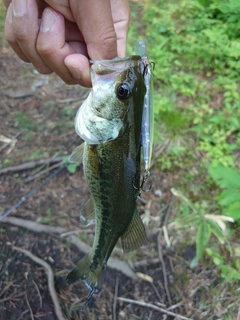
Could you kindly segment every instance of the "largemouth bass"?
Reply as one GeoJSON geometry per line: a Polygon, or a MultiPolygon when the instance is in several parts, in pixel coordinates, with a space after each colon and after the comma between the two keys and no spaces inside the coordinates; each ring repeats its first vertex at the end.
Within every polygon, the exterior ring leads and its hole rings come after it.
{"type": "Polygon", "coordinates": [[[144,226],[136,208],[136,200],[141,192],[140,171],[141,133],[143,106],[146,89],[144,81],[144,66],[140,56],[133,56],[122,59],[95,61],[91,68],[92,90],[87,98],[80,108],[75,119],[75,126],[77,134],[86,141],[79,147],[74,150],[69,160],[73,162],[83,162],[84,173],[92,196],[86,203],[81,212],[81,219],[83,224],[88,225],[95,219],[95,237],[91,251],[82,259],[78,262],[76,268],[68,274],[67,279],[68,283],[73,283],[82,279],[91,291],[86,302],[85,307],[94,293],[99,293],[102,287],[104,273],[108,259],[119,238],[121,238],[122,246],[124,251],[130,251],[138,248],[146,242],[146,235],[144,226]]]}

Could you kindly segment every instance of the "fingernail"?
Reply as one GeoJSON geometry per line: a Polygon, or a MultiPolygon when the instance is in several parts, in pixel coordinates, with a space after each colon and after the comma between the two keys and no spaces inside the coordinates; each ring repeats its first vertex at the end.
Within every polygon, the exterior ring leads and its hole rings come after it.
{"type": "Polygon", "coordinates": [[[53,27],[57,19],[57,14],[53,12],[53,11],[49,9],[45,9],[42,19],[41,24],[40,30],[41,32],[46,33],[50,31],[53,27]]]}
{"type": "Polygon", "coordinates": [[[81,68],[77,65],[73,65],[75,66],[67,67],[69,68],[71,73],[73,77],[77,79],[81,79],[82,77],[82,72],[81,68]]]}
{"type": "Polygon", "coordinates": [[[27,4],[27,0],[14,0],[13,3],[13,14],[16,16],[23,16],[26,12],[27,4]]]}

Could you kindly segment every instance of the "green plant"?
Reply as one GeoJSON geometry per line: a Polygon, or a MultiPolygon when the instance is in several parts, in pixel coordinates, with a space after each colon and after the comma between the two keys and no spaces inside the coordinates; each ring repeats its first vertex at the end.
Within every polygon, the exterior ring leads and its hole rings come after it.
{"type": "MultiPolygon", "coordinates": [[[[185,155],[182,149],[183,144],[189,149],[187,140],[191,139],[196,141],[194,147],[202,156],[203,165],[212,162],[233,166],[235,162],[235,151],[237,147],[236,141],[240,141],[240,137],[238,133],[240,114],[238,81],[240,80],[239,19],[240,12],[238,0],[225,1],[221,0],[208,1],[202,0],[180,1],[172,1],[149,0],[141,11],[137,4],[138,16],[131,15],[134,22],[130,28],[129,39],[132,54],[136,38],[140,37],[147,40],[149,60],[154,61],[156,65],[153,76],[155,85],[156,98],[154,102],[156,125],[155,138],[156,144],[162,144],[169,138],[173,141],[179,138],[183,143],[178,144],[173,143],[173,153],[169,147],[167,153],[163,147],[164,152],[158,157],[162,168],[173,169],[177,163],[182,168],[185,155]],[[144,22],[144,27],[139,22],[139,13],[144,22]],[[178,122],[176,122],[176,115],[179,115],[178,122]]],[[[194,163],[197,155],[188,153],[188,162],[194,163]]]]}
{"type": "Polygon", "coordinates": [[[20,112],[17,113],[17,120],[19,124],[21,131],[24,132],[34,131],[36,130],[36,126],[35,125],[32,121],[25,113],[20,111],[20,112]]]}
{"type": "Polygon", "coordinates": [[[4,34],[3,29],[4,31],[4,26],[6,14],[6,10],[2,2],[0,4],[0,44],[1,46],[4,38],[4,34]]]}
{"type": "Polygon", "coordinates": [[[232,249],[230,252],[229,251],[227,256],[224,256],[213,250],[209,248],[206,248],[206,252],[213,262],[220,270],[220,274],[223,279],[229,282],[231,282],[234,280],[240,280],[240,259],[239,261],[240,255],[240,250],[235,248],[232,253],[232,249]]]}
{"type": "Polygon", "coordinates": [[[240,174],[234,169],[222,166],[221,164],[217,166],[211,166],[209,169],[209,173],[217,185],[222,189],[225,189],[217,196],[217,200],[222,209],[222,214],[228,216],[232,218],[240,225],[240,174]]]}
{"type": "Polygon", "coordinates": [[[197,230],[196,241],[196,255],[191,264],[192,267],[196,266],[204,251],[212,235],[214,235],[218,240],[220,244],[224,244],[226,240],[226,232],[227,228],[226,226],[226,222],[235,222],[232,218],[222,215],[211,214],[208,208],[208,204],[203,202],[200,204],[194,204],[181,193],[177,190],[172,188],[171,190],[173,194],[181,199],[184,203],[184,213],[185,217],[178,219],[177,224],[178,226],[183,227],[189,226],[197,230]]]}
{"type": "Polygon", "coordinates": [[[77,168],[80,164],[78,163],[69,163],[68,161],[68,157],[64,157],[63,160],[64,163],[69,173],[73,174],[75,173],[77,168]]]}

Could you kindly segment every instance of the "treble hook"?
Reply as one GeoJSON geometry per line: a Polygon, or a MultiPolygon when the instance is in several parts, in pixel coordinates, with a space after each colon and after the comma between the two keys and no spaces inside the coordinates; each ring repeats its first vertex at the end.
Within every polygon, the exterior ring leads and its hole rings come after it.
{"type": "Polygon", "coordinates": [[[153,71],[154,71],[156,64],[156,63],[152,61],[149,63],[153,71]]]}
{"type": "Polygon", "coordinates": [[[142,192],[149,192],[151,189],[152,185],[149,185],[151,186],[147,189],[146,190],[143,188],[145,183],[148,178],[150,174],[150,171],[147,169],[145,169],[144,172],[140,186],[141,187],[136,187],[134,183],[135,178],[134,180],[133,178],[133,188],[139,192],[138,196],[140,196],[142,192]]]}
{"type": "Polygon", "coordinates": [[[146,181],[150,175],[150,173],[149,169],[145,169],[144,172],[142,180],[140,187],[140,189],[144,192],[149,192],[151,189],[152,185],[151,184],[149,188],[145,190],[143,187],[146,181]]]}
{"type": "Polygon", "coordinates": [[[148,60],[144,60],[143,62],[142,60],[143,66],[143,76],[145,76],[149,73],[151,73],[150,67],[151,68],[153,72],[155,68],[156,63],[155,65],[155,62],[151,61],[153,62],[149,62],[148,60]]]}
{"type": "Polygon", "coordinates": [[[93,295],[93,294],[97,294],[101,291],[100,290],[94,287],[89,294],[85,303],[83,307],[82,306],[82,311],[84,311],[88,305],[93,295]]]}

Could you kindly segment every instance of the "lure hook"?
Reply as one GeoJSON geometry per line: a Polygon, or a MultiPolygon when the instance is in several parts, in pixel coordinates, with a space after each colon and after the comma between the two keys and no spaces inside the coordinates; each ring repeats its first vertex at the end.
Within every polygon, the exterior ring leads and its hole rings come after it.
{"type": "Polygon", "coordinates": [[[89,294],[85,303],[83,307],[82,306],[82,311],[84,311],[88,305],[93,295],[93,294],[97,293],[95,294],[99,293],[99,290],[98,289],[94,287],[89,294]]]}
{"type": "Polygon", "coordinates": [[[150,175],[150,171],[147,169],[145,169],[144,172],[140,186],[138,187],[135,186],[135,178],[133,178],[133,183],[132,181],[133,188],[139,192],[138,196],[140,196],[142,192],[149,192],[151,189],[152,185],[149,185],[151,186],[147,189],[144,189],[144,185],[146,181],[150,175]]]}
{"type": "Polygon", "coordinates": [[[149,185],[151,186],[147,189],[145,189],[143,188],[146,181],[150,175],[150,173],[149,169],[145,169],[144,172],[142,180],[140,187],[141,191],[145,192],[149,192],[151,189],[152,185],[149,185]]]}
{"type": "Polygon", "coordinates": [[[149,72],[151,75],[151,70],[154,71],[156,63],[155,65],[155,62],[151,61],[153,62],[148,62],[148,60],[144,60],[143,62],[142,60],[143,66],[143,74],[144,78],[149,72]]]}
{"type": "Polygon", "coordinates": [[[156,64],[156,63],[152,61],[152,62],[149,63],[149,64],[151,67],[153,71],[154,71],[156,64]]]}

